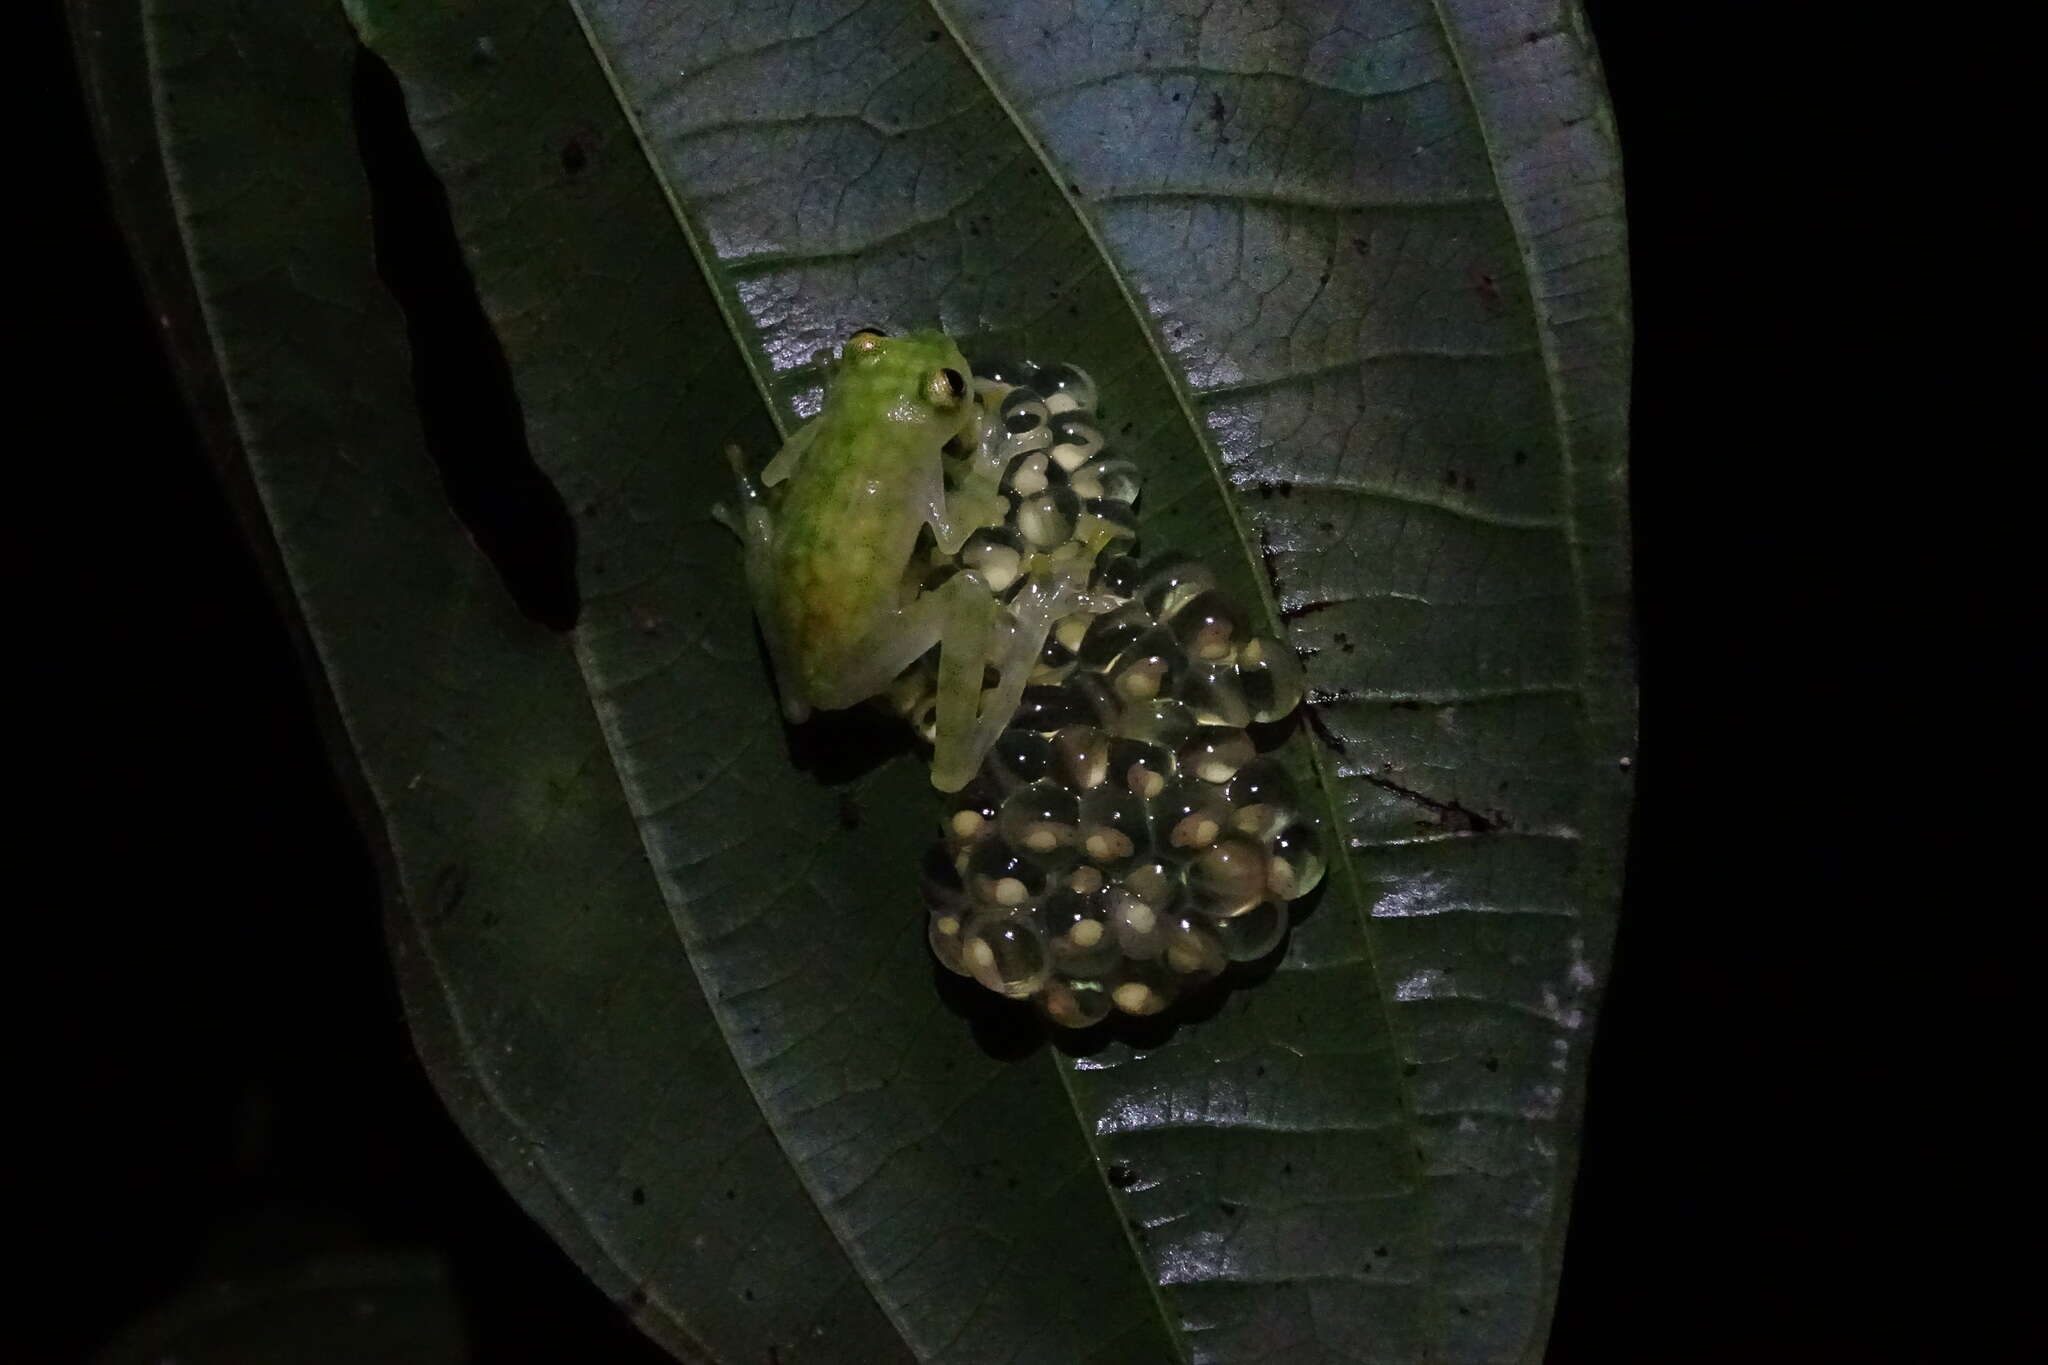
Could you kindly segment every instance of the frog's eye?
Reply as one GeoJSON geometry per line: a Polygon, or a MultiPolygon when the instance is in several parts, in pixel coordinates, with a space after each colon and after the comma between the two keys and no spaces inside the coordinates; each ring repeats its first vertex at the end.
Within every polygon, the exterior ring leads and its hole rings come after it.
{"type": "Polygon", "coordinates": [[[858,330],[851,334],[843,345],[842,352],[845,357],[871,357],[879,351],[882,341],[886,339],[886,334],[877,328],[867,327],[858,330]]]}
{"type": "Polygon", "coordinates": [[[877,327],[868,326],[857,329],[851,334],[850,340],[870,336],[878,338],[886,338],[888,333],[877,327]]]}
{"type": "Polygon", "coordinates": [[[934,406],[942,408],[951,408],[959,403],[967,391],[966,381],[960,372],[951,368],[944,368],[933,373],[926,381],[927,396],[934,406]]]}

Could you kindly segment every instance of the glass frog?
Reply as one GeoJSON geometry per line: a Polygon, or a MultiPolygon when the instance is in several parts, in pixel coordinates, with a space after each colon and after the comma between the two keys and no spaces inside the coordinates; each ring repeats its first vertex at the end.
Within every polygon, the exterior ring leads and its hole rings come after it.
{"type": "Polygon", "coordinates": [[[736,449],[727,451],[739,485],[740,516],[722,516],[744,541],[746,574],[788,720],[800,724],[813,709],[842,709],[887,691],[894,678],[939,647],[932,782],[946,792],[963,787],[1014,713],[1055,621],[1100,605],[1086,589],[1088,565],[1073,559],[1035,563],[1000,595],[985,573],[970,565],[944,565],[920,551],[920,534],[928,526],[939,556],[953,557],[977,529],[1001,523],[1008,505],[997,490],[1005,451],[1003,426],[976,402],[973,374],[952,338],[931,331],[891,337],[867,328],[844,342],[819,414],[792,434],[755,482],[736,449]],[[996,682],[984,692],[986,670],[993,668],[996,682]]]}

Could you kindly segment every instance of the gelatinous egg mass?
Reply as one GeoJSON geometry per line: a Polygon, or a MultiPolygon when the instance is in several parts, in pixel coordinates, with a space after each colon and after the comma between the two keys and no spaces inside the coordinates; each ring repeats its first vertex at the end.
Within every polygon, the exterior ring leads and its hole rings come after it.
{"type": "MultiPolygon", "coordinates": [[[[1304,698],[1303,670],[1289,646],[1260,632],[1204,564],[1183,554],[1133,555],[1138,466],[1120,456],[1095,419],[1096,385],[1080,368],[1004,362],[979,366],[974,387],[986,421],[984,474],[1001,493],[986,505],[1007,510],[974,531],[951,559],[932,552],[933,572],[978,571],[1001,596],[1046,558],[1090,563],[1091,606],[1056,622],[1014,715],[974,781],[948,799],[919,875],[933,953],[943,966],[1006,998],[1029,1001],[1054,1025],[1080,1030],[1118,1013],[1140,1017],[1165,1011],[1183,990],[1276,951],[1289,929],[1288,903],[1312,892],[1325,875],[1323,834],[1282,765],[1261,753],[1247,727],[1284,719],[1304,698]]],[[[931,655],[901,676],[885,700],[930,739],[937,676],[931,655]]]]}

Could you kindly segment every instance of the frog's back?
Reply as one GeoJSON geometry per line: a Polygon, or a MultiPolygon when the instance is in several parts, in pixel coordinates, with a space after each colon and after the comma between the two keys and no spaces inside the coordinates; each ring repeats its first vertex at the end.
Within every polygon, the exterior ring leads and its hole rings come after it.
{"type": "Polygon", "coordinates": [[[778,592],[808,694],[821,696],[872,633],[877,619],[898,603],[904,573],[923,517],[923,488],[914,469],[899,468],[885,440],[853,423],[827,423],[806,455],[782,505],[777,548],[778,592]]]}
{"type": "Polygon", "coordinates": [[[902,600],[904,573],[932,499],[940,493],[940,449],[974,421],[969,372],[956,344],[938,333],[915,333],[898,338],[860,332],[846,342],[812,438],[788,479],[778,516],[775,569],[783,622],[809,696],[831,697],[847,665],[872,646],[876,631],[902,600]]]}

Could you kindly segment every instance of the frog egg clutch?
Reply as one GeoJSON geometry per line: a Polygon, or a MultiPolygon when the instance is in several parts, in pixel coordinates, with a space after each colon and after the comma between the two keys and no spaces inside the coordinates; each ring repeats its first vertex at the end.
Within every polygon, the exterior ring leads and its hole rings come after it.
{"type": "MultiPolygon", "coordinates": [[[[1112,1014],[1155,1015],[1189,987],[1272,952],[1287,932],[1288,903],[1311,892],[1324,876],[1321,836],[1280,764],[1259,754],[1246,726],[1284,719],[1303,698],[1302,670],[1290,648],[1250,630],[1247,616],[1202,564],[1183,556],[1133,557],[1137,468],[1108,454],[1092,416],[1094,385],[1072,366],[1039,371],[1005,366],[977,376],[978,398],[1001,426],[989,519],[950,559],[980,571],[1000,595],[1048,560],[1070,561],[1088,573],[1085,605],[1054,622],[1015,710],[970,783],[951,795],[919,874],[931,948],[942,965],[1009,999],[1029,1000],[1055,1025],[1084,1029],[1112,1014]]],[[[888,701],[928,739],[933,735],[936,664],[927,657],[899,677],[888,701]]]]}

